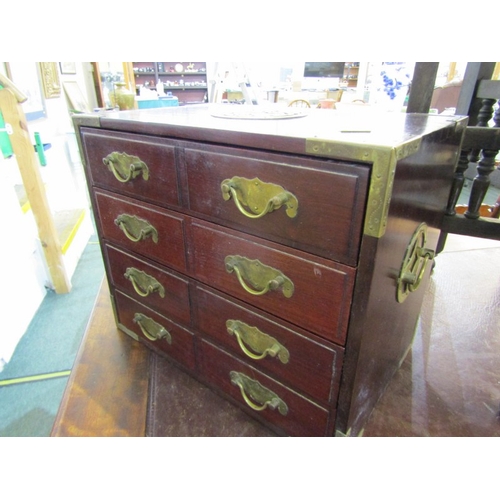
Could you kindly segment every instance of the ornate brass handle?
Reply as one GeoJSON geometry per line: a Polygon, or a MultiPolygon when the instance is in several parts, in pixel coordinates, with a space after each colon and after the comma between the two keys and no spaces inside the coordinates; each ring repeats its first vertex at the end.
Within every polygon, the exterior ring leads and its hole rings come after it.
{"type": "Polygon", "coordinates": [[[148,221],[126,214],[121,214],[115,219],[115,223],[123,232],[128,239],[134,242],[138,242],[147,238],[151,237],[154,243],[158,243],[158,232],[148,221]]]}
{"type": "Polygon", "coordinates": [[[161,325],[150,318],[146,316],[141,313],[135,313],[133,320],[140,328],[145,337],[152,341],[164,339],[166,340],[168,344],[172,344],[172,340],[171,335],[166,328],[161,325]]]}
{"type": "Polygon", "coordinates": [[[131,282],[136,293],[142,297],[147,297],[150,293],[158,292],[161,298],[165,298],[165,290],[163,286],[153,277],[145,273],[145,272],[132,267],[128,268],[124,274],[125,278],[131,282]]]}
{"type": "Polygon", "coordinates": [[[280,271],[263,264],[258,260],[251,260],[245,257],[228,255],[225,259],[225,265],[227,273],[231,273],[234,271],[241,286],[249,293],[253,295],[263,295],[269,291],[281,288],[284,296],[289,298],[293,295],[294,287],[293,282],[280,271]],[[250,286],[245,283],[249,282],[250,286]]]}
{"type": "Polygon", "coordinates": [[[249,326],[243,322],[236,320],[227,320],[226,323],[227,330],[230,335],[234,335],[242,351],[250,358],[256,360],[264,359],[268,354],[272,357],[277,357],[284,364],[289,363],[289,351],[275,339],[267,334],[261,332],[258,328],[249,326]],[[251,351],[247,348],[247,344],[253,350],[251,351]]]}
{"type": "Polygon", "coordinates": [[[234,178],[224,180],[221,184],[222,195],[224,200],[227,201],[232,198],[239,211],[247,217],[255,219],[260,218],[286,204],[287,207],[286,212],[290,219],[296,217],[298,206],[298,200],[294,195],[278,185],[262,182],[259,178],[249,179],[239,177],[232,177],[234,178]]]}
{"type": "Polygon", "coordinates": [[[231,383],[239,387],[243,398],[247,405],[254,410],[258,411],[262,411],[269,408],[275,411],[276,407],[282,416],[286,416],[288,412],[288,407],[282,399],[273,392],[261,385],[258,381],[254,380],[239,372],[231,371],[230,374],[231,383]]]}
{"type": "Polygon", "coordinates": [[[409,294],[418,288],[424,276],[428,263],[434,259],[435,253],[433,250],[424,248],[427,236],[427,224],[421,223],[415,231],[406,250],[397,281],[397,291],[396,298],[399,303],[404,302],[409,294]]]}
{"type": "Polygon", "coordinates": [[[120,182],[125,183],[137,177],[142,174],[142,177],[146,182],[149,178],[149,170],[146,164],[136,156],[132,156],[125,153],[113,152],[103,158],[103,162],[113,174],[116,179],[120,182]]]}

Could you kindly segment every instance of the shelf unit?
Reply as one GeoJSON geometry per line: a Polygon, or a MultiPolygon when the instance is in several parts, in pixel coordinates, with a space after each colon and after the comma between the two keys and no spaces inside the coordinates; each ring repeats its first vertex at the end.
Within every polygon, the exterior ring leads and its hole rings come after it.
{"type": "Polygon", "coordinates": [[[156,89],[157,82],[161,80],[165,92],[171,92],[173,96],[177,97],[180,104],[187,104],[207,102],[207,71],[205,62],[132,62],[134,82],[137,94],[139,94],[141,85],[149,88],[156,89]]]}
{"type": "Polygon", "coordinates": [[[357,87],[358,77],[359,70],[360,64],[359,62],[346,62],[344,68],[344,74],[342,79],[341,84],[348,87],[348,88],[357,87]]]}

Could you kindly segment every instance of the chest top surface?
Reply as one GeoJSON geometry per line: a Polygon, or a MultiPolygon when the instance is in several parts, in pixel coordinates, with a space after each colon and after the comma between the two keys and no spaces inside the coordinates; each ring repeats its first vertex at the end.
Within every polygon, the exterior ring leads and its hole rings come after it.
{"type": "Polygon", "coordinates": [[[331,110],[310,109],[299,115],[287,114],[284,110],[284,118],[270,119],[266,110],[271,108],[260,106],[198,105],[173,108],[161,108],[115,112],[93,117],[103,127],[118,130],[138,131],[151,134],[166,135],[187,139],[199,139],[201,135],[208,140],[224,137],[224,141],[241,146],[254,145],[257,140],[281,139],[281,150],[307,140],[325,141],[363,147],[369,145],[386,148],[397,148],[443,128],[454,128],[464,123],[464,117],[380,112],[373,110],[350,112],[331,110]],[[231,113],[227,112],[230,107],[231,113]]]}

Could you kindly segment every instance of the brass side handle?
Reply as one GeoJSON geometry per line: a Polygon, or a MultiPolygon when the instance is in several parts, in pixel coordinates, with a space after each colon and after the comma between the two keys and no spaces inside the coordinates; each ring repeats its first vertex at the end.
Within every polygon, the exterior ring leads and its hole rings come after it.
{"type": "Polygon", "coordinates": [[[163,326],[152,319],[148,317],[141,313],[135,313],[133,320],[140,328],[145,337],[152,341],[155,341],[165,339],[168,344],[172,345],[172,338],[170,332],[163,326]]]}
{"type": "Polygon", "coordinates": [[[142,161],[139,157],[126,154],[127,153],[112,152],[103,158],[103,162],[113,174],[116,179],[121,183],[125,183],[141,175],[146,182],[149,178],[149,169],[146,163],[142,161]]]}
{"type": "Polygon", "coordinates": [[[276,290],[281,288],[283,294],[286,298],[290,298],[294,292],[294,287],[293,282],[280,271],[269,266],[263,264],[258,260],[253,260],[236,255],[228,255],[225,259],[225,268],[228,273],[235,273],[239,282],[243,289],[252,295],[263,295],[272,290],[276,290]]]}
{"type": "Polygon", "coordinates": [[[161,283],[153,277],[142,271],[132,267],[128,267],[124,273],[124,277],[131,282],[136,293],[142,297],[146,297],[153,293],[157,292],[161,298],[165,298],[165,289],[161,283]]]}
{"type": "Polygon", "coordinates": [[[415,231],[406,250],[397,280],[396,300],[400,303],[404,302],[409,294],[417,290],[421,283],[428,265],[434,259],[435,253],[433,250],[425,248],[427,236],[427,224],[421,223],[415,231]]]}
{"type": "Polygon", "coordinates": [[[158,243],[158,232],[148,221],[128,214],[121,214],[115,219],[115,223],[123,232],[128,239],[134,242],[138,242],[151,237],[154,243],[158,243]]]}
{"type": "Polygon", "coordinates": [[[230,375],[231,383],[239,388],[242,396],[246,404],[255,411],[262,411],[268,408],[273,410],[278,409],[279,413],[286,417],[288,410],[288,406],[280,397],[270,390],[261,385],[258,381],[252,379],[242,373],[231,370],[230,375]]]}
{"type": "Polygon", "coordinates": [[[273,337],[261,331],[257,327],[252,327],[241,321],[237,320],[227,320],[226,323],[227,332],[235,337],[242,351],[250,358],[256,360],[261,360],[267,356],[276,357],[284,364],[288,363],[290,358],[289,351],[273,337]]]}
{"type": "Polygon", "coordinates": [[[232,198],[239,211],[248,218],[256,219],[281,208],[285,204],[288,217],[293,218],[297,215],[298,205],[298,200],[295,195],[278,185],[270,183],[264,183],[259,178],[249,179],[235,176],[230,179],[225,179],[221,184],[222,195],[224,200],[227,201],[232,198]]]}

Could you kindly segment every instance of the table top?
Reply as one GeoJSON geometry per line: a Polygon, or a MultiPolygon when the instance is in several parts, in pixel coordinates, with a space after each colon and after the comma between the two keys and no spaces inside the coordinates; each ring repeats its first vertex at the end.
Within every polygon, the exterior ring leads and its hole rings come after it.
{"type": "Polygon", "coordinates": [[[107,280],[104,278],[96,301],[95,306],[73,367],[51,434],[55,437],[90,437],[94,436],[111,437],[144,436],[146,428],[149,364],[149,351],[145,346],[134,340],[117,329],[111,304],[107,280]]]}
{"type": "Polygon", "coordinates": [[[220,133],[224,132],[227,142],[237,146],[252,146],[258,137],[275,138],[290,143],[313,139],[338,143],[344,143],[361,146],[374,145],[391,148],[416,140],[429,133],[448,127],[465,126],[466,121],[464,117],[448,116],[432,114],[408,114],[401,112],[383,112],[374,107],[364,106],[354,112],[350,106],[347,110],[332,110],[293,108],[284,107],[278,104],[257,106],[222,104],[204,104],[173,108],[148,109],[124,111],[96,116],[82,115],[75,115],[76,122],[119,130],[131,130],[159,135],[166,135],[176,138],[196,139],[197,136],[206,141],[220,137],[220,133]]]}

